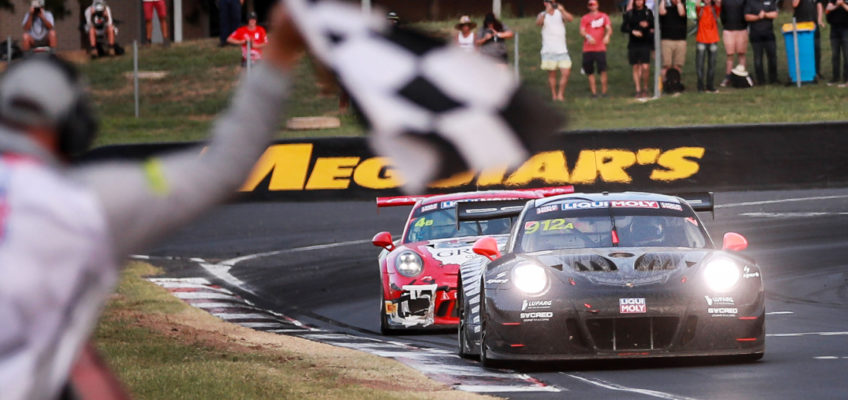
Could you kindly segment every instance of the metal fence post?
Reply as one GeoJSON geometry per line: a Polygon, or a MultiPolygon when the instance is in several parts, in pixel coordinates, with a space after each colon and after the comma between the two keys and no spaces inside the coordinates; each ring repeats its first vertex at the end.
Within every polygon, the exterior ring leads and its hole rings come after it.
{"type": "Polygon", "coordinates": [[[134,114],[135,118],[139,118],[139,96],[138,73],[138,41],[134,39],[133,44],[133,73],[134,95],[134,114]]]}
{"type": "Polygon", "coordinates": [[[11,35],[7,37],[7,42],[6,40],[7,48],[7,62],[11,64],[12,58],[12,39],[11,35]]]}
{"type": "Polygon", "coordinates": [[[248,75],[250,74],[252,66],[252,42],[249,40],[247,40],[246,45],[246,53],[247,51],[246,58],[246,71],[248,75]]]}
{"type": "Polygon", "coordinates": [[[797,18],[793,17],[792,22],[793,33],[794,57],[795,61],[796,81],[796,85],[799,89],[801,86],[801,72],[799,52],[799,43],[797,29],[797,24],[796,19],[797,18]]]}
{"type": "Polygon", "coordinates": [[[662,63],[661,35],[659,9],[659,2],[664,0],[655,0],[653,13],[654,15],[654,45],[655,49],[654,76],[654,99],[658,99],[661,95],[661,75],[662,63]]]}
{"type": "Polygon", "coordinates": [[[514,35],[514,72],[516,80],[520,80],[519,61],[519,34],[517,31],[514,35]]]}

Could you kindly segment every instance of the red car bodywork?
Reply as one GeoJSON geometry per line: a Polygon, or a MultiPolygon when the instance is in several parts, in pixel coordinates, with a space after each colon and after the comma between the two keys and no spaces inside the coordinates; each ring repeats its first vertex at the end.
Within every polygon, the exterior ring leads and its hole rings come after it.
{"type": "MultiPolygon", "coordinates": [[[[374,245],[384,249],[379,255],[379,264],[382,290],[381,319],[381,330],[385,333],[405,329],[451,328],[459,323],[456,313],[457,280],[460,264],[471,258],[478,257],[470,250],[475,241],[486,233],[467,236],[453,237],[442,239],[408,241],[408,235],[419,209],[450,209],[449,205],[461,201],[471,201],[533,199],[556,193],[567,193],[571,187],[529,190],[469,192],[425,197],[399,197],[378,199],[378,206],[413,205],[400,240],[393,241],[387,231],[379,233],[374,237],[374,245]],[[395,258],[408,251],[415,252],[421,259],[423,267],[420,273],[412,277],[404,276],[397,271],[395,258]]],[[[506,233],[500,233],[505,241],[506,233]]]]}

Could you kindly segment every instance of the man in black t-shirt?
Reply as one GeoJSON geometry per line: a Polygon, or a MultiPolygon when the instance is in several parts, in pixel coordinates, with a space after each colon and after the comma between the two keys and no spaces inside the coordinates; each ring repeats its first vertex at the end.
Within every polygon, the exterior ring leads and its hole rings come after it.
{"type": "Polygon", "coordinates": [[[837,84],[841,87],[848,87],[848,3],[844,0],[829,0],[826,9],[827,20],[831,27],[830,37],[832,53],[832,66],[833,76],[831,83],[837,84]],[[842,82],[840,85],[840,53],[841,51],[843,60],[842,67],[842,82]]]}
{"type": "Polygon", "coordinates": [[[746,0],[723,0],[721,4],[720,16],[723,28],[722,37],[727,55],[726,62],[726,76],[721,84],[722,88],[728,84],[731,71],[736,64],[742,65],[746,65],[746,53],[748,45],[748,38],[747,23],[744,15],[746,0]],[[734,56],[736,56],[736,62],[734,62],[734,56]]]}
{"type": "Polygon", "coordinates": [[[823,20],[824,8],[822,1],[828,0],[792,0],[792,4],[794,11],[793,15],[798,23],[805,22],[813,22],[818,24],[814,32],[814,54],[816,78],[821,78],[820,69],[821,59],[820,36],[820,30],[824,27],[823,20]]]}
{"type": "Polygon", "coordinates": [[[669,68],[676,68],[680,73],[685,62],[686,51],[687,19],[684,0],[659,0],[660,27],[662,64],[662,76],[664,80],[666,72],[669,68]]]}
{"type": "Polygon", "coordinates": [[[778,17],[778,12],[776,0],[747,0],[745,11],[745,19],[748,23],[750,31],[750,40],[754,54],[755,77],[758,85],[766,84],[766,80],[763,67],[763,53],[765,52],[768,62],[768,83],[777,83],[777,68],[775,35],[773,29],[773,21],[778,17]]]}

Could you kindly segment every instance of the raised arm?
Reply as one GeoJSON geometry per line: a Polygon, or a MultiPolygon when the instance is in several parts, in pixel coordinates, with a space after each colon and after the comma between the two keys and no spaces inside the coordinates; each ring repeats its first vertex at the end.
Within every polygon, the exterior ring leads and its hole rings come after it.
{"type": "Polygon", "coordinates": [[[233,195],[265,148],[276,130],[289,89],[288,73],[296,62],[303,46],[300,37],[283,12],[278,10],[271,21],[274,29],[264,60],[240,84],[229,107],[214,124],[211,140],[205,145],[150,159],[142,163],[130,162],[117,162],[80,168],[73,173],[96,193],[104,209],[110,232],[121,232],[112,235],[116,257],[120,257],[143,248],[166,233],[184,224],[213,205],[233,195]]]}

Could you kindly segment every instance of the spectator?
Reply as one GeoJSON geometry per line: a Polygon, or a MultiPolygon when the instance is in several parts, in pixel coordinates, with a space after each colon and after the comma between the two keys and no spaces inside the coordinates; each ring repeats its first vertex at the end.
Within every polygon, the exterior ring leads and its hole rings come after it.
{"type": "Polygon", "coordinates": [[[745,18],[748,23],[750,31],[750,41],[753,49],[756,83],[761,86],[767,82],[771,84],[777,83],[777,74],[776,41],[774,33],[773,22],[778,16],[778,12],[776,0],[747,0],[745,11],[745,18]],[[764,72],[763,57],[764,52],[768,61],[768,81],[764,72]]]}
{"type": "Polygon", "coordinates": [[[143,9],[145,21],[146,43],[148,45],[152,43],[152,21],[154,8],[159,19],[162,38],[163,38],[163,45],[167,47],[169,44],[168,33],[167,10],[165,0],[143,0],[143,9]]]}
{"type": "Polygon", "coordinates": [[[0,252],[0,316],[3,326],[0,332],[0,386],[4,400],[33,399],[56,399],[68,381],[69,371],[96,323],[99,312],[117,282],[119,269],[125,256],[161,238],[235,192],[275,132],[288,89],[289,73],[302,50],[302,41],[282,12],[273,16],[274,32],[265,60],[253,74],[244,78],[228,110],[220,116],[202,158],[198,147],[150,159],[144,162],[118,161],[68,168],[67,158],[84,150],[93,138],[97,126],[74,68],[54,58],[33,57],[10,67],[0,81],[0,197],[4,206],[0,252]]]}
{"type": "Polygon", "coordinates": [[[230,36],[239,26],[241,22],[241,9],[244,0],[219,0],[219,46],[224,47],[229,41],[230,36]]]}
{"type": "Polygon", "coordinates": [[[478,38],[475,43],[479,48],[481,53],[492,57],[505,65],[508,61],[505,40],[513,37],[514,33],[509,28],[496,18],[493,13],[490,12],[485,15],[483,25],[477,33],[478,38]]]}
{"type": "Polygon", "coordinates": [[[456,37],[456,44],[461,48],[469,52],[473,52],[475,48],[475,38],[473,29],[477,26],[467,15],[463,15],[460,19],[459,23],[455,25],[455,29],[459,31],[456,37]]]}
{"type": "Polygon", "coordinates": [[[594,73],[596,66],[601,79],[601,95],[606,98],[608,85],[607,72],[606,47],[609,42],[612,31],[610,19],[608,15],[598,10],[598,4],[597,0],[589,0],[587,4],[590,13],[583,16],[580,23],[580,34],[584,38],[583,47],[582,71],[587,75],[593,99],[598,97],[594,73]]]}
{"type": "Polygon", "coordinates": [[[805,22],[812,22],[817,24],[814,34],[814,57],[816,78],[821,79],[820,69],[821,59],[820,34],[820,29],[824,27],[823,16],[823,7],[819,0],[792,0],[792,6],[794,10],[793,15],[798,23],[805,22]]]}
{"type": "Polygon", "coordinates": [[[687,18],[684,0],[664,0],[659,2],[661,44],[662,64],[662,78],[665,79],[667,70],[670,68],[676,69],[678,73],[682,73],[682,69],[685,62],[686,52],[687,18]]]}
{"type": "Polygon", "coordinates": [[[23,29],[23,33],[22,50],[26,52],[33,48],[42,47],[46,46],[55,49],[57,42],[57,38],[54,26],[54,18],[52,13],[44,8],[44,0],[32,0],[29,12],[25,15],[22,23],[23,29]]]}
{"type": "Polygon", "coordinates": [[[720,84],[724,88],[729,82],[731,72],[736,64],[742,65],[746,65],[746,53],[749,39],[745,17],[745,5],[747,0],[722,0],[720,14],[723,29],[722,38],[726,52],[726,62],[725,77],[720,84]],[[735,55],[736,61],[733,60],[735,55]]]}
{"type": "Polygon", "coordinates": [[[251,11],[248,15],[248,25],[240,27],[231,34],[227,40],[229,44],[241,45],[242,51],[242,66],[246,65],[248,54],[248,42],[250,42],[250,58],[253,63],[262,59],[262,52],[268,41],[265,29],[257,24],[257,14],[251,11]]]}
{"type": "Polygon", "coordinates": [[[721,8],[721,0],[703,0],[702,4],[696,5],[696,12],[698,16],[698,27],[696,37],[696,61],[697,89],[700,93],[705,90],[710,93],[716,93],[717,91],[714,86],[714,77],[716,60],[719,38],[718,31],[717,16],[721,8]],[[705,56],[707,59],[705,72],[705,56]]]}
{"type": "Polygon", "coordinates": [[[564,7],[553,0],[544,0],[543,4],[546,9],[537,16],[536,24],[541,27],[542,44],[541,53],[541,69],[548,71],[548,83],[551,91],[552,101],[564,101],[564,93],[570,73],[572,64],[567,48],[565,23],[573,21],[573,15],[566,11],[564,7]],[[559,86],[557,89],[557,69],[560,70],[559,86]]]}
{"type": "Polygon", "coordinates": [[[830,0],[826,6],[827,20],[831,28],[830,36],[832,55],[832,66],[833,76],[829,84],[838,84],[842,87],[848,86],[848,3],[844,0],[830,0]],[[842,75],[840,84],[840,52],[842,57],[842,75]]]}
{"type": "Polygon", "coordinates": [[[115,56],[115,34],[112,17],[111,10],[104,0],[94,0],[93,4],[86,8],[84,15],[86,23],[85,29],[88,33],[89,39],[91,57],[98,57],[97,38],[105,38],[108,46],[107,50],[107,54],[111,56],[115,56]]]}
{"type": "Polygon", "coordinates": [[[650,66],[651,53],[654,47],[654,16],[652,11],[646,8],[644,0],[634,0],[632,9],[626,12],[623,17],[622,32],[629,34],[628,51],[628,60],[632,68],[632,74],[635,86],[635,98],[648,98],[648,81],[650,66]]]}

